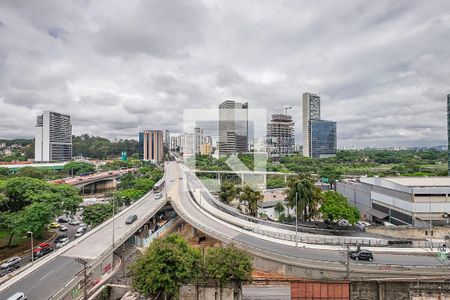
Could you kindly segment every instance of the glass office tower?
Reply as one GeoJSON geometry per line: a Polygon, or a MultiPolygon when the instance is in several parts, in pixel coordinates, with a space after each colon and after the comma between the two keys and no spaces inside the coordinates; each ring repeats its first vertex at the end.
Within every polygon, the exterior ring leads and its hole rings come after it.
{"type": "Polygon", "coordinates": [[[332,157],[336,155],[337,143],[337,139],[336,122],[323,120],[310,120],[311,128],[311,157],[316,158],[323,158],[332,157]]]}

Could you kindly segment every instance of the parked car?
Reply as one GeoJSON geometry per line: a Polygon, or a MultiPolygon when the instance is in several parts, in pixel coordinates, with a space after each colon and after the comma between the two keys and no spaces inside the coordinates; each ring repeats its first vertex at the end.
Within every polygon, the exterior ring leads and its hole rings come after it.
{"type": "Polygon", "coordinates": [[[69,221],[69,225],[74,225],[75,226],[80,224],[80,221],[76,219],[72,219],[69,221]]]}
{"type": "Polygon", "coordinates": [[[55,242],[55,244],[59,242],[61,239],[66,238],[67,238],[67,234],[63,233],[64,234],[61,234],[56,238],[54,242],[55,242]]]}
{"type": "Polygon", "coordinates": [[[159,193],[155,195],[155,199],[159,199],[162,198],[162,194],[159,193]]]}
{"type": "Polygon", "coordinates": [[[5,300],[27,300],[27,298],[25,294],[21,292],[17,292],[19,293],[16,293],[5,300]]]}
{"type": "Polygon", "coordinates": [[[339,220],[337,224],[340,226],[341,226],[345,227],[350,225],[350,224],[347,220],[343,219],[339,220]]]}
{"type": "Polygon", "coordinates": [[[49,227],[52,228],[59,228],[61,225],[56,222],[51,222],[53,223],[50,223],[49,227]]]}
{"type": "Polygon", "coordinates": [[[33,254],[34,258],[39,258],[53,251],[53,247],[48,243],[41,243],[33,250],[33,254]]]}
{"type": "Polygon", "coordinates": [[[14,268],[19,268],[22,259],[21,258],[16,256],[17,257],[12,257],[3,262],[0,266],[1,269],[14,268]]]}
{"type": "Polygon", "coordinates": [[[349,255],[351,256],[349,257],[357,261],[360,260],[364,260],[373,261],[373,255],[371,251],[367,250],[358,250],[354,251],[350,251],[349,255]]]}
{"type": "Polygon", "coordinates": [[[12,272],[13,270],[12,268],[8,267],[9,268],[1,269],[0,270],[0,278],[12,272]]]}
{"type": "Polygon", "coordinates": [[[87,230],[87,224],[83,223],[82,222],[79,226],[79,228],[83,228],[84,232],[85,231],[87,230]]]}
{"type": "Polygon", "coordinates": [[[59,229],[59,231],[64,232],[62,231],[67,231],[68,228],[66,226],[62,225],[59,229]]]}
{"type": "Polygon", "coordinates": [[[78,227],[76,234],[75,233],[75,238],[77,238],[83,235],[85,231],[85,228],[84,227],[80,227],[79,229],[78,227]]]}
{"type": "Polygon", "coordinates": [[[126,223],[127,224],[131,224],[137,220],[137,215],[131,215],[127,218],[126,223]]]}
{"type": "Polygon", "coordinates": [[[65,238],[60,239],[58,243],[56,244],[56,248],[60,248],[68,244],[69,243],[69,239],[67,237],[65,238]]]}
{"type": "Polygon", "coordinates": [[[56,220],[60,223],[68,223],[69,221],[70,220],[66,217],[62,216],[60,217],[56,220]]]}

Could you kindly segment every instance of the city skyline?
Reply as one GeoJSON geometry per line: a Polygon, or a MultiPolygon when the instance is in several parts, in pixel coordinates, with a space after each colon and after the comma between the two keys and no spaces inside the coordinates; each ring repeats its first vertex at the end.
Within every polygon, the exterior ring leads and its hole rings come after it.
{"type": "Polygon", "coordinates": [[[230,3],[191,1],[172,1],[163,5],[153,2],[133,1],[127,4],[107,5],[100,1],[94,3],[72,2],[67,5],[43,2],[24,5],[19,2],[2,3],[0,11],[1,70],[0,85],[0,138],[31,138],[36,115],[44,109],[71,115],[75,134],[85,133],[112,138],[136,138],[137,128],[159,128],[181,133],[183,108],[213,108],[227,99],[250,103],[251,107],[267,109],[269,115],[282,112],[283,105],[292,106],[297,141],[302,141],[301,108],[301,95],[305,90],[322,96],[323,118],[337,121],[339,147],[362,146],[429,146],[446,144],[446,96],[449,92],[450,48],[448,44],[450,22],[445,12],[450,9],[450,2],[436,1],[433,6],[422,2],[358,2],[334,4],[290,3],[230,3]],[[127,17],[116,21],[118,12],[127,17]]]}

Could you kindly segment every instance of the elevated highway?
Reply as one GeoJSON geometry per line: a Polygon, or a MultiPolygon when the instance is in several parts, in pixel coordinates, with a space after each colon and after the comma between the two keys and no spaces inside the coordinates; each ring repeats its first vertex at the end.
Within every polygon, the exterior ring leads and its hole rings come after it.
{"type": "MultiPolygon", "coordinates": [[[[291,270],[292,274],[302,276],[338,278],[346,275],[347,270],[346,257],[342,247],[333,247],[329,248],[311,247],[304,244],[297,246],[291,241],[285,241],[270,237],[264,236],[248,230],[241,226],[237,226],[210,214],[199,205],[200,199],[195,199],[195,193],[190,195],[188,186],[189,182],[188,177],[177,163],[168,163],[166,167],[167,190],[172,206],[183,219],[194,227],[217,239],[227,243],[234,243],[238,246],[248,251],[267,265],[275,265],[271,262],[278,263],[277,268],[283,268],[287,270],[291,270]]],[[[450,265],[443,262],[433,255],[426,253],[411,255],[388,253],[377,253],[374,262],[366,262],[368,263],[349,261],[350,276],[359,278],[364,277],[403,276],[414,277],[420,275],[428,275],[432,276],[450,274],[450,265]]],[[[253,224],[247,221],[249,227],[253,224]]]]}
{"type": "Polygon", "coordinates": [[[54,252],[39,260],[32,266],[13,277],[0,286],[0,299],[6,299],[16,292],[23,292],[31,299],[59,299],[76,288],[82,278],[76,275],[82,270],[82,265],[76,262],[75,258],[85,259],[92,270],[99,269],[100,274],[111,267],[113,251],[117,249],[164,206],[168,201],[164,198],[156,200],[152,190],[129,207],[117,214],[114,219],[109,219],[83,236],[59,250],[54,252]],[[136,222],[130,225],[124,224],[130,214],[135,214],[139,217],[136,222]],[[114,227],[114,242],[113,239],[113,225],[114,227]]]}

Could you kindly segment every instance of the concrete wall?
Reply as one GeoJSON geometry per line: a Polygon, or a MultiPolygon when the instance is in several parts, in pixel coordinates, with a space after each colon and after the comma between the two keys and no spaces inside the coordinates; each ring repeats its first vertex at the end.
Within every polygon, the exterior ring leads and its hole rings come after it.
{"type": "Polygon", "coordinates": [[[240,299],[240,292],[237,288],[233,288],[227,287],[220,289],[212,287],[200,287],[202,286],[197,287],[194,285],[185,285],[180,288],[180,295],[179,300],[212,300],[216,299],[227,300],[236,300],[240,299]],[[222,292],[222,297],[220,297],[220,292],[222,292]],[[198,292],[198,297],[196,296],[198,292]]]}
{"type": "MultiPolygon", "coordinates": [[[[366,228],[367,232],[400,238],[423,239],[430,239],[430,232],[429,228],[402,227],[394,227],[374,226],[370,226],[366,228]]],[[[433,226],[433,239],[439,239],[443,240],[446,235],[450,235],[450,227],[438,226],[433,226]]]]}
{"type": "Polygon", "coordinates": [[[412,300],[439,299],[441,300],[446,299],[450,299],[450,285],[445,282],[420,282],[419,280],[412,282],[351,282],[351,300],[365,300],[369,299],[380,300],[412,300]]]}

